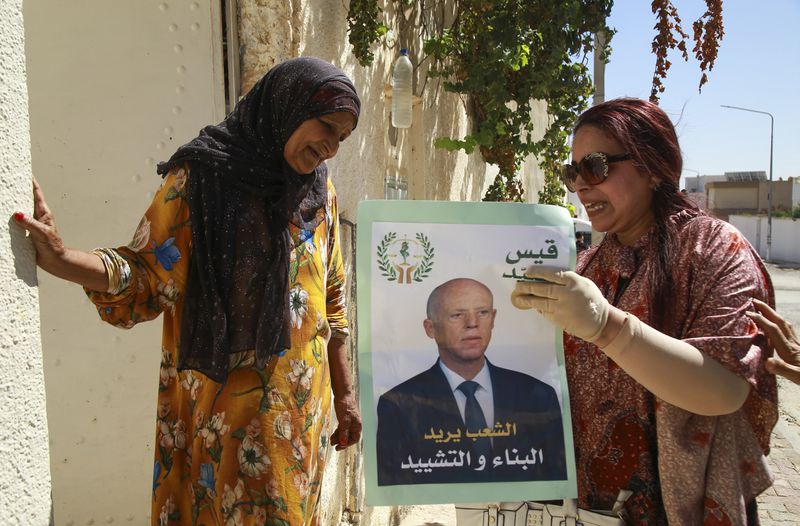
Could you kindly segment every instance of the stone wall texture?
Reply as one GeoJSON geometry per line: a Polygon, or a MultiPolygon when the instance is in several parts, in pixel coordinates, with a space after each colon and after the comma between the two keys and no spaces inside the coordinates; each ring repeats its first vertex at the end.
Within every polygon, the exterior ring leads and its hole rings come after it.
{"type": "Polygon", "coordinates": [[[40,333],[38,297],[33,248],[22,230],[8,221],[14,211],[31,211],[31,180],[29,126],[22,10],[22,0],[6,0],[0,4],[0,122],[0,211],[7,224],[0,231],[0,310],[4,318],[0,326],[0,449],[0,525],[48,525],[50,514],[50,486],[48,440],[40,333]]]}

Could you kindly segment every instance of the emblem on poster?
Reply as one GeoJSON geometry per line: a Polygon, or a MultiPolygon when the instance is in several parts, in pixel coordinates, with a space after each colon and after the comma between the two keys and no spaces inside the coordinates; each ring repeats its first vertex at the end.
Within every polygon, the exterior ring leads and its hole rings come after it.
{"type": "Polygon", "coordinates": [[[428,277],[433,267],[434,259],[434,248],[426,235],[416,232],[414,240],[405,235],[401,239],[396,232],[388,232],[377,246],[377,264],[382,276],[388,281],[395,281],[399,284],[411,285],[415,282],[421,282],[428,277]]]}

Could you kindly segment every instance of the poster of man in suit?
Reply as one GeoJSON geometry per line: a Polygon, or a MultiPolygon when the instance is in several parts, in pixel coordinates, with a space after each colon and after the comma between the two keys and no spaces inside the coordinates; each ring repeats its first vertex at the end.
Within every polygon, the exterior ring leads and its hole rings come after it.
{"type": "Polygon", "coordinates": [[[502,501],[567,498],[575,496],[573,447],[560,332],[531,312],[517,311],[509,301],[516,280],[523,279],[527,265],[544,265],[561,268],[575,267],[574,231],[567,212],[557,207],[503,203],[365,202],[359,207],[357,252],[359,368],[364,435],[366,498],[369,505],[502,501]]]}
{"type": "Polygon", "coordinates": [[[453,278],[435,288],[429,296],[423,325],[427,336],[436,342],[438,357],[432,367],[403,382],[380,396],[377,409],[377,456],[379,485],[535,480],[560,480],[566,476],[561,410],[555,390],[550,385],[524,373],[494,365],[484,356],[490,343],[496,315],[491,290],[479,281],[468,278],[453,278]],[[448,457],[452,457],[450,464],[428,469],[413,466],[421,461],[448,457]]]}

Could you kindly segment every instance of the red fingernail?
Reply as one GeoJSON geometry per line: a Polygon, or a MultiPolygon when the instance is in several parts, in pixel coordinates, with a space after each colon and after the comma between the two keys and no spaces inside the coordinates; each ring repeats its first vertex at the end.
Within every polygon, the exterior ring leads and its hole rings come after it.
{"type": "Polygon", "coordinates": [[[18,221],[21,221],[25,218],[24,213],[20,212],[16,212],[13,214],[15,219],[18,221]]]}

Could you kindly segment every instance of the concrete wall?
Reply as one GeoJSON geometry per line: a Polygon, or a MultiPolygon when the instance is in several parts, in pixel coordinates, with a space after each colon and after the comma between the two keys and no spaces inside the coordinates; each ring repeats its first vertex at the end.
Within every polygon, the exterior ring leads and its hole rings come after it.
{"type": "MultiPolygon", "coordinates": [[[[774,189],[774,193],[772,197],[772,205],[773,209],[792,210],[797,204],[797,199],[800,194],[800,181],[796,181],[793,177],[786,180],[775,180],[772,184],[774,189]]],[[[769,198],[770,184],[767,180],[759,183],[759,201],[758,206],[759,212],[767,211],[769,198]]]]}
{"type": "Polygon", "coordinates": [[[0,524],[7,526],[25,525],[38,526],[48,524],[50,513],[50,485],[48,441],[39,318],[38,295],[33,248],[21,229],[6,220],[17,210],[29,213],[31,209],[31,168],[22,4],[22,0],[4,0],[0,5],[0,80],[0,181],[0,214],[7,226],[0,230],[0,303],[4,321],[0,325],[0,459],[0,524]]]}
{"type": "Polygon", "coordinates": [[[714,209],[748,209],[757,210],[759,199],[758,183],[737,183],[720,182],[716,183],[710,183],[706,185],[709,206],[714,209]]]}
{"type": "MultiPolygon", "coordinates": [[[[730,214],[749,212],[756,213],[766,213],[769,203],[770,181],[718,181],[705,183],[708,206],[711,211],[724,219],[730,214]]],[[[771,182],[774,192],[772,198],[772,209],[792,210],[797,204],[800,197],[800,182],[792,178],[786,180],[778,180],[771,182]]]]}
{"type": "MultiPolygon", "coordinates": [[[[800,221],[786,218],[772,218],[772,231],[770,257],[770,261],[793,263],[800,264],[800,221]]],[[[758,216],[730,215],[729,222],[738,228],[763,258],[767,258],[767,240],[768,226],[767,217],[763,215],[758,216]]]]}

